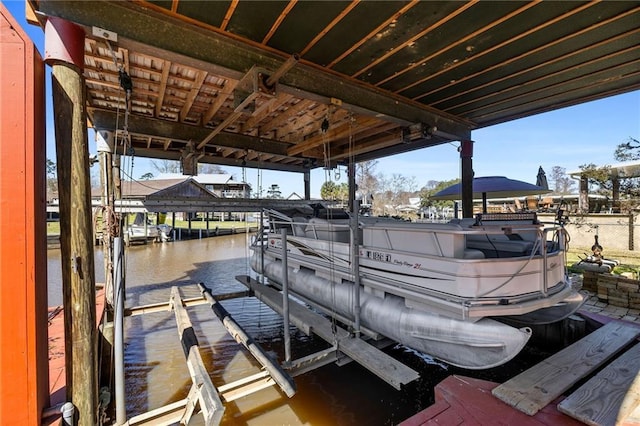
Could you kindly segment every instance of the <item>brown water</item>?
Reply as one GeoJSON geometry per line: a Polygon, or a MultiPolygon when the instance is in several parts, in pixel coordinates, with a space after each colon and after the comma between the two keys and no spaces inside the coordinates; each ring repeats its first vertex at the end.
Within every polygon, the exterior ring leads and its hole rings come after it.
{"type": "MultiPolygon", "coordinates": [[[[396,347],[386,351],[420,372],[422,378],[398,391],[353,362],[341,367],[331,364],[296,378],[297,392],[291,400],[273,387],[227,404],[222,425],[391,425],[399,422],[433,403],[433,386],[450,374],[463,374],[500,381],[538,358],[538,354],[525,351],[524,360],[512,361],[507,369],[494,369],[480,374],[435,364],[424,355],[396,347]]],[[[171,286],[179,286],[183,297],[200,296],[195,283],[203,282],[216,294],[246,290],[235,279],[236,275],[251,273],[248,263],[247,236],[240,234],[231,236],[128,247],[126,265],[127,307],[169,301],[171,286]]],[[[191,383],[183,352],[179,342],[174,314],[170,311],[125,318],[125,357],[127,405],[128,418],[186,397],[191,383]]],[[[261,368],[240,345],[227,334],[207,304],[188,308],[191,320],[198,336],[205,363],[216,386],[259,372],[261,368]]],[[[238,323],[277,359],[283,360],[282,318],[255,298],[241,298],[221,302],[238,323]]],[[[329,346],[319,338],[309,337],[292,327],[292,353],[294,360],[329,346]]],[[[60,258],[58,250],[49,250],[49,305],[60,304],[60,258]]],[[[102,278],[102,254],[99,247],[96,251],[97,282],[102,278]]]]}

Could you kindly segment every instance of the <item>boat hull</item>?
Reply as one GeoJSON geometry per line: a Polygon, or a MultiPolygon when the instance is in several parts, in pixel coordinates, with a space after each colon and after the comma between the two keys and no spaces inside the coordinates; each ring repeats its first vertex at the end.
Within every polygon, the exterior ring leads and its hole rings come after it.
{"type": "MultiPolygon", "coordinates": [[[[360,301],[360,322],[362,326],[374,331],[402,344],[458,367],[470,369],[485,369],[500,365],[510,360],[520,352],[531,336],[531,330],[525,327],[518,329],[485,317],[475,322],[470,322],[442,316],[406,306],[404,299],[392,294],[377,295],[361,288],[360,301]]],[[[354,318],[354,284],[345,281],[335,282],[316,275],[313,271],[305,268],[288,268],[288,281],[289,291],[311,301],[328,314],[336,313],[345,318],[354,318]]],[[[282,262],[268,256],[262,258],[256,250],[251,259],[253,269],[278,284],[282,284],[285,271],[282,262]]]]}

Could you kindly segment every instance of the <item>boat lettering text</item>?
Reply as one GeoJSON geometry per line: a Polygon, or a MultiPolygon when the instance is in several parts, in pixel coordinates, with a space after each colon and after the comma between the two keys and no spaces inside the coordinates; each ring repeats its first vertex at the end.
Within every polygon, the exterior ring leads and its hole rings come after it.
{"type": "Polygon", "coordinates": [[[366,251],[366,257],[377,261],[390,262],[391,262],[391,255],[386,253],[371,251],[366,251]]]}

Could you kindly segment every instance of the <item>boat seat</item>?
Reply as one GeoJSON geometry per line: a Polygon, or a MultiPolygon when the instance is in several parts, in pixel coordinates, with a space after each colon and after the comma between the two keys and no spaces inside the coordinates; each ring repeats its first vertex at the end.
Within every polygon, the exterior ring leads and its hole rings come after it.
{"type": "Polygon", "coordinates": [[[485,257],[508,257],[529,255],[534,245],[534,241],[518,240],[510,240],[507,236],[499,235],[492,235],[488,239],[486,235],[468,235],[467,238],[466,248],[471,249],[480,250],[484,253],[485,257]]]}
{"type": "Polygon", "coordinates": [[[329,221],[318,218],[311,218],[305,227],[305,237],[336,242],[348,243],[350,239],[349,219],[338,219],[329,221]]]}
{"type": "Polygon", "coordinates": [[[484,253],[480,250],[472,249],[468,249],[468,248],[464,250],[464,259],[484,259],[485,257],[484,253]]]}
{"type": "Polygon", "coordinates": [[[293,235],[295,236],[299,236],[304,237],[305,235],[305,230],[308,219],[304,217],[300,216],[295,216],[291,218],[293,222],[292,227],[293,235]]]}

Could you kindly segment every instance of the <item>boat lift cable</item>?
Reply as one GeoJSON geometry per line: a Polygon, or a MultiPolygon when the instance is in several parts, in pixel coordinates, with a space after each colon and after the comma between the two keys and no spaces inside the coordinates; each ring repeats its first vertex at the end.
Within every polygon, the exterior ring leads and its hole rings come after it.
{"type": "MultiPolygon", "coordinates": [[[[326,132],[329,128],[328,114],[322,124],[324,131],[322,132],[323,146],[323,156],[325,175],[325,183],[332,182],[330,169],[331,165],[330,144],[327,139],[326,132]]],[[[335,284],[331,285],[331,328],[335,345],[337,345],[338,339],[337,328],[336,311],[335,307],[336,303],[335,296],[335,284]]],[[[329,237],[328,244],[329,256],[331,259],[335,258],[334,251],[333,233],[328,231],[329,237]]],[[[331,283],[335,283],[335,266],[333,263],[329,263],[330,281],[331,283]]],[[[331,226],[330,222],[327,226],[331,226]]]]}

